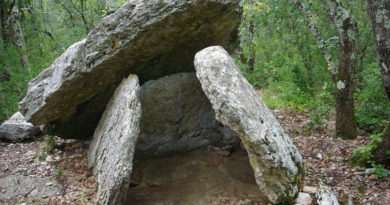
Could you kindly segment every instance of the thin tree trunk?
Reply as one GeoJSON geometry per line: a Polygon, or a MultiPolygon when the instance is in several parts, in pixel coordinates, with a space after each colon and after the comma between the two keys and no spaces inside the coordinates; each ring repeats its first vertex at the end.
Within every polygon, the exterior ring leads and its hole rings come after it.
{"type": "Polygon", "coordinates": [[[248,63],[247,61],[248,69],[251,73],[252,72],[255,70],[255,51],[254,32],[254,26],[255,28],[254,22],[252,19],[249,23],[249,27],[248,30],[249,34],[250,50],[248,58],[248,63]]]}
{"type": "MultiPolygon", "coordinates": [[[[376,43],[378,56],[379,56],[379,65],[381,69],[382,80],[385,91],[390,100],[390,0],[367,0],[368,12],[372,23],[372,27],[376,43]]],[[[387,126],[382,134],[382,142],[374,152],[374,159],[376,162],[390,166],[390,154],[387,153],[390,152],[390,122],[387,126]]]]}
{"type": "Polygon", "coordinates": [[[355,61],[354,54],[356,43],[356,24],[350,12],[342,6],[340,2],[336,0],[323,0],[328,9],[328,11],[339,32],[340,45],[339,64],[337,69],[330,51],[320,33],[317,21],[309,8],[304,5],[300,0],[289,0],[297,6],[308,20],[311,32],[328,65],[328,70],[331,72],[332,78],[337,88],[335,92],[336,112],[336,136],[348,139],[352,139],[358,136],[355,115],[353,93],[353,78],[355,66],[355,61]]]}
{"type": "Polygon", "coordinates": [[[5,0],[0,0],[0,21],[1,31],[0,29],[1,34],[1,38],[3,42],[3,47],[6,48],[9,41],[7,34],[7,27],[8,9],[8,5],[5,0]]]}
{"type": "Polygon", "coordinates": [[[381,70],[383,84],[386,93],[390,100],[390,0],[367,0],[368,8],[368,12],[371,19],[373,31],[374,32],[379,59],[379,63],[381,70]]]}
{"type": "Polygon", "coordinates": [[[356,36],[357,26],[352,14],[343,6],[339,0],[324,0],[327,6],[328,12],[332,18],[339,32],[339,40],[340,50],[338,71],[335,78],[337,88],[335,93],[336,107],[336,136],[348,139],[356,138],[358,134],[355,118],[354,102],[353,95],[353,77],[355,70],[355,58],[356,36]]]}
{"type": "MultiPolygon", "coordinates": [[[[239,48],[239,56],[241,63],[247,65],[247,68],[249,72],[253,72],[255,69],[256,53],[255,49],[255,45],[256,43],[254,38],[255,34],[255,20],[254,16],[256,12],[251,9],[247,9],[244,13],[247,13],[244,15],[246,15],[245,19],[249,19],[247,23],[243,23],[245,32],[243,33],[242,33],[241,34],[242,39],[241,40],[239,48]],[[248,43],[248,53],[244,54],[243,44],[244,42],[248,43]],[[244,34],[245,33],[245,40],[244,38],[244,34]]],[[[251,5],[252,7],[256,7],[256,2],[253,0],[244,0],[244,3],[247,4],[251,5]]]]}
{"type": "Polygon", "coordinates": [[[88,23],[85,16],[84,9],[85,9],[84,6],[84,2],[85,4],[84,0],[80,0],[81,6],[80,10],[72,0],[68,0],[68,1],[77,12],[80,16],[83,22],[84,27],[86,32],[86,34],[88,34],[90,29],[88,25],[88,23]]]}
{"type": "Polygon", "coordinates": [[[389,155],[390,149],[390,123],[388,123],[385,129],[382,134],[382,141],[380,145],[378,145],[377,149],[374,150],[373,154],[374,160],[378,163],[386,165],[390,167],[390,153],[389,155]]]}
{"type": "Polygon", "coordinates": [[[24,37],[19,20],[20,15],[18,10],[15,6],[8,17],[6,24],[6,34],[9,39],[17,51],[20,57],[20,64],[30,72],[30,68],[27,54],[25,46],[25,41],[24,37]]]}
{"type": "Polygon", "coordinates": [[[314,16],[310,9],[306,6],[299,0],[289,0],[291,1],[296,4],[296,5],[306,18],[309,24],[310,30],[313,36],[316,41],[317,45],[324,57],[328,65],[328,69],[331,73],[332,74],[332,78],[334,81],[337,73],[337,69],[329,49],[321,35],[318,26],[318,22],[316,21],[314,16]]]}
{"type": "Polygon", "coordinates": [[[11,26],[12,30],[12,43],[16,49],[20,56],[20,62],[23,67],[25,67],[30,73],[30,70],[28,58],[25,46],[25,41],[24,37],[20,24],[18,20],[11,17],[12,20],[10,21],[12,22],[10,26],[11,26]]]}
{"type": "Polygon", "coordinates": [[[85,4],[84,0],[79,1],[81,2],[81,12],[80,12],[84,25],[86,32],[86,34],[88,34],[90,30],[89,25],[88,27],[88,23],[85,16],[85,4]]]}

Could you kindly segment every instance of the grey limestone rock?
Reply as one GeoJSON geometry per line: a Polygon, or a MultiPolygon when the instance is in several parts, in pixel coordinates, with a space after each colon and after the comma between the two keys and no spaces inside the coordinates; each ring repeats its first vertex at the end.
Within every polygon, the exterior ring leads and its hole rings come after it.
{"type": "Polygon", "coordinates": [[[116,90],[113,96],[109,102],[106,108],[95,132],[88,151],[88,164],[93,169],[93,173],[98,184],[98,191],[97,196],[99,203],[103,205],[108,204],[122,204],[125,199],[126,194],[130,184],[130,176],[132,171],[134,151],[139,132],[139,123],[141,115],[141,105],[138,97],[139,87],[138,77],[131,74],[128,78],[123,80],[116,90]]]}
{"type": "Polygon", "coordinates": [[[334,194],[330,188],[322,184],[320,184],[315,195],[316,195],[316,198],[317,204],[322,205],[339,205],[339,203],[336,196],[334,194]]]}
{"type": "Polygon", "coordinates": [[[8,203],[9,202],[16,197],[20,195],[25,196],[31,198],[48,197],[52,197],[58,195],[61,189],[61,185],[57,184],[55,180],[51,180],[47,178],[36,177],[32,176],[12,175],[8,176],[0,179],[0,202],[8,203]]]}
{"type": "Polygon", "coordinates": [[[152,80],[147,82],[141,86],[140,95],[140,99],[142,106],[141,130],[136,149],[136,154],[137,158],[161,157],[177,153],[189,151],[197,148],[204,147],[210,144],[220,146],[240,143],[235,133],[225,127],[215,119],[215,114],[196,77],[195,73],[178,73],[161,78],[157,80],[152,80]]]}
{"type": "Polygon", "coordinates": [[[47,124],[47,132],[65,138],[85,139],[91,137],[108,101],[123,77],[127,77],[130,73],[138,75],[141,83],[167,75],[180,72],[194,71],[192,61],[196,52],[205,47],[218,44],[233,49],[236,45],[238,27],[241,19],[241,7],[240,0],[132,0],[113,13],[104,18],[99,26],[91,31],[85,39],[71,46],[48,68],[30,82],[26,96],[19,104],[20,110],[27,120],[35,125],[47,124]]]}
{"type": "Polygon", "coordinates": [[[26,120],[23,115],[19,112],[18,112],[13,115],[7,120],[0,125],[0,140],[12,141],[12,142],[25,140],[35,136],[40,133],[40,128],[34,126],[30,123],[26,122],[26,120]]]}
{"type": "Polygon", "coordinates": [[[311,205],[312,203],[312,199],[310,195],[310,194],[302,192],[299,192],[298,196],[295,201],[296,204],[301,205],[311,205]]]}
{"type": "Polygon", "coordinates": [[[251,165],[253,168],[257,184],[270,201],[274,203],[292,203],[297,194],[303,175],[303,169],[302,158],[296,147],[293,144],[290,138],[253,88],[243,76],[228,53],[221,46],[214,46],[205,49],[197,53],[195,57],[195,67],[197,76],[201,83],[202,87],[212,106],[216,113],[216,118],[239,135],[242,142],[248,153],[251,165]]]}

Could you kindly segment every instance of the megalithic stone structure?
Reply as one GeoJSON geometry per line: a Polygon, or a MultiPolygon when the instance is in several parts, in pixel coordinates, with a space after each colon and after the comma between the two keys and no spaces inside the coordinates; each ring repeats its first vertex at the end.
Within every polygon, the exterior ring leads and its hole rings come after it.
{"type": "Polygon", "coordinates": [[[131,74],[128,78],[123,80],[116,90],[113,96],[110,100],[96,129],[88,151],[88,162],[93,171],[98,187],[97,198],[100,205],[111,205],[122,204],[126,199],[127,192],[130,185],[130,180],[133,164],[133,158],[136,144],[140,129],[141,105],[138,95],[139,91],[139,86],[138,77],[131,74]]]}
{"type": "Polygon", "coordinates": [[[302,157],[288,135],[284,131],[276,119],[258,95],[254,89],[243,76],[226,50],[219,46],[213,46],[205,49],[197,53],[194,62],[197,76],[207,97],[208,97],[216,114],[216,118],[226,126],[230,128],[238,134],[249,156],[250,162],[255,174],[256,181],[262,192],[266,194],[270,201],[274,203],[281,203],[292,202],[298,193],[303,175],[303,168],[302,157]]]}
{"type": "Polygon", "coordinates": [[[47,69],[29,83],[27,96],[19,103],[20,112],[34,125],[46,124],[47,133],[65,138],[84,139],[91,137],[108,101],[122,78],[127,77],[130,73],[138,75],[141,83],[167,75],[182,72],[194,71],[193,64],[193,57],[198,50],[216,44],[234,49],[237,43],[238,27],[240,23],[242,10],[239,0],[132,0],[110,15],[104,18],[99,25],[89,33],[85,39],[71,46],[47,69]]]}

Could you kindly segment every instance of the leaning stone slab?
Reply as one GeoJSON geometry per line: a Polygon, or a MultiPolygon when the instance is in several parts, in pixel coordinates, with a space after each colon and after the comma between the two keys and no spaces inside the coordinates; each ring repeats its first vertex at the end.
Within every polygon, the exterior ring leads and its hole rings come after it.
{"type": "Polygon", "coordinates": [[[174,154],[185,152],[209,145],[227,145],[238,144],[239,140],[235,133],[225,127],[215,119],[215,114],[210,103],[203,91],[195,73],[180,73],[162,77],[156,80],[152,80],[145,83],[141,86],[140,93],[140,99],[142,106],[142,114],[140,126],[140,133],[136,148],[136,158],[147,158],[162,157],[174,154]]]}
{"type": "Polygon", "coordinates": [[[167,75],[175,73],[193,71],[193,57],[199,49],[212,45],[222,45],[233,49],[236,45],[238,27],[241,19],[241,9],[240,0],[133,0],[123,6],[114,13],[104,18],[99,26],[91,31],[85,39],[71,46],[48,68],[30,82],[27,95],[19,104],[21,113],[34,125],[48,124],[47,129],[50,133],[66,138],[88,138],[92,135],[108,101],[123,77],[127,77],[130,73],[137,74],[140,78],[141,83],[167,75]]]}
{"type": "Polygon", "coordinates": [[[7,120],[0,125],[0,140],[12,141],[12,142],[25,140],[37,135],[41,132],[39,127],[35,127],[30,123],[26,122],[26,120],[23,115],[19,112],[18,112],[14,114],[7,120]]]}
{"type": "Polygon", "coordinates": [[[242,142],[249,155],[251,166],[253,167],[256,181],[262,191],[272,203],[281,203],[292,202],[296,196],[303,176],[303,170],[302,157],[288,136],[270,111],[258,95],[254,89],[242,75],[233,60],[225,50],[219,46],[214,46],[205,49],[197,53],[195,57],[195,63],[196,73],[204,91],[216,113],[216,118],[239,135],[242,142]]]}
{"type": "Polygon", "coordinates": [[[141,115],[141,105],[138,97],[139,87],[138,78],[134,75],[130,75],[127,79],[123,80],[115,92],[109,103],[95,132],[88,151],[88,164],[93,169],[93,173],[98,184],[98,191],[97,196],[99,204],[103,205],[110,204],[121,204],[125,199],[130,183],[130,177],[132,170],[134,151],[139,132],[139,123],[141,115]]]}

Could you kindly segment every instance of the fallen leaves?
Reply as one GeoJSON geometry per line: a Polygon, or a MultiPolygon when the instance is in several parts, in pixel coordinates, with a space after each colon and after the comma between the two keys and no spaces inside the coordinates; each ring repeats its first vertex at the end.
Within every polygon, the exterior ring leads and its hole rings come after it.
{"type": "Polygon", "coordinates": [[[277,115],[284,115],[285,119],[279,119],[282,125],[289,133],[304,159],[305,165],[305,185],[315,187],[321,182],[330,187],[334,191],[341,203],[346,203],[350,197],[355,204],[376,204],[381,205],[386,204],[390,204],[390,177],[378,179],[371,175],[361,174],[361,170],[357,169],[349,164],[349,160],[355,148],[367,144],[369,140],[369,136],[360,136],[356,139],[352,140],[345,140],[332,137],[334,128],[333,121],[327,120],[322,128],[311,130],[303,130],[304,124],[310,121],[309,117],[304,113],[298,114],[285,109],[278,109],[277,115]]]}

